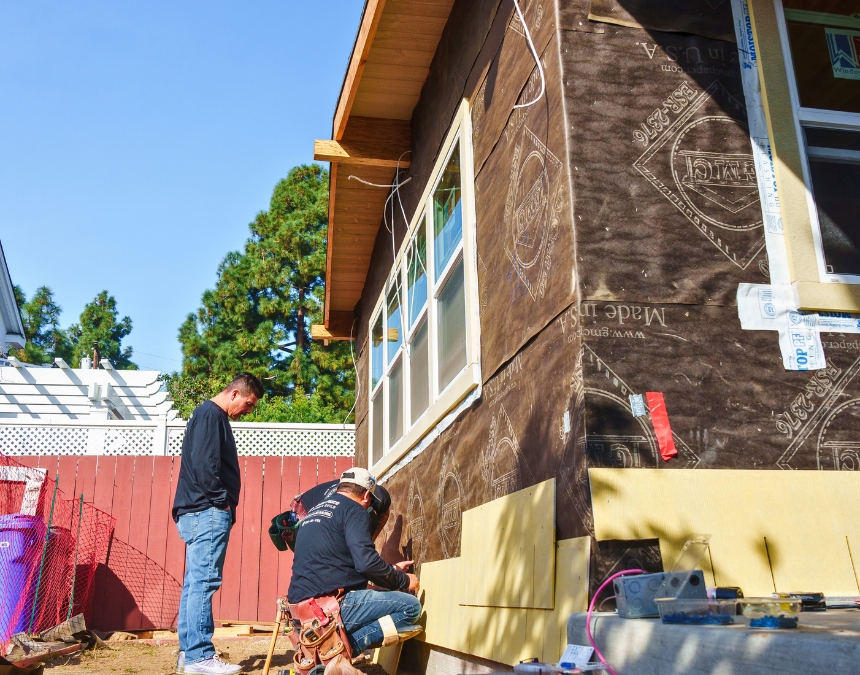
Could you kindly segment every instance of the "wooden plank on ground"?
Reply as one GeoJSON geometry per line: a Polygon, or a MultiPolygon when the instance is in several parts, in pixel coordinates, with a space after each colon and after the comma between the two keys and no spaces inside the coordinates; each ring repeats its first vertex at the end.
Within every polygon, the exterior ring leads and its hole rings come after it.
{"type": "Polygon", "coordinates": [[[265,458],[261,512],[261,536],[259,588],[257,614],[258,619],[262,621],[269,621],[274,614],[275,602],[279,596],[278,589],[278,577],[279,559],[282,553],[278,551],[272,543],[267,533],[272,518],[281,512],[281,502],[282,480],[281,473],[283,458],[278,456],[270,456],[265,458]]]}
{"type": "MultiPolygon", "coordinates": [[[[179,535],[172,514],[168,511],[167,543],[165,557],[165,583],[164,592],[163,615],[169,626],[177,626],[178,610],[184,574],[185,558],[185,544],[179,535]]],[[[170,509],[171,509],[176,490],[181,463],[181,457],[173,457],[170,487],[170,509]]]]}
{"type": "MultiPolygon", "coordinates": [[[[217,614],[213,611],[215,619],[235,617],[239,616],[239,604],[240,588],[243,574],[242,565],[242,549],[244,533],[245,513],[241,499],[236,511],[236,521],[230,532],[230,536],[224,565],[222,585],[218,593],[220,597],[217,614]]],[[[243,492],[246,481],[246,457],[239,457],[240,474],[242,478],[243,492]]],[[[252,561],[254,565],[258,561],[252,561]]]]}
{"type": "MultiPolygon", "coordinates": [[[[112,509],[114,486],[114,479],[117,458],[113,456],[100,456],[98,461],[95,487],[93,497],[93,506],[98,509],[107,513],[111,513],[112,509]]],[[[100,564],[97,568],[95,576],[92,606],[92,626],[103,626],[105,604],[105,591],[108,571],[107,566],[100,564]]]]}
{"type": "Polygon", "coordinates": [[[169,626],[163,616],[165,577],[165,565],[170,505],[170,484],[172,465],[172,458],[164,456],[153,457],[152,490],[147,544],[145,553],[147,558],[144,585],[142,628],[164,628],[169,626]]]}
{"type": "Polygon", "coordinates": [[[245,475],[242,489],[243,495],[243,519],[244,523],[241,558],[243,571],[240,588],[238,618],[246,620],[258,620],[260,568],[262,537],[265,533],[262,528],[262,500],[264,484],[264,457],[246,457],[245,462],[245,475]]]}
{"type": "Polygon", "coordinates": [[[142,629],[144,620],[143,608],[146,568],[146,552],[149,532],[153,483],[153,456],[136,456],[135,460],[134,479],[132,488],[131,525],[128,535],[127,542],[130,547],[125,582],[134,595],[130,610],[126,610],[126,627],[132,629],[142,629]]]}
{"type": "Polygon", "coordinates": [[[107,630],[119,630],[127,628],[125,618],[131,611],[133,600],[125,584],[128,561],[128,538],[131,525],[131,513],[135,458],[130,455],[116,458],[112,506],[111,512],[117,520],[108,555],[108,568],[105,585],[105,606],[102,625],[95,627],[107,630]]]}

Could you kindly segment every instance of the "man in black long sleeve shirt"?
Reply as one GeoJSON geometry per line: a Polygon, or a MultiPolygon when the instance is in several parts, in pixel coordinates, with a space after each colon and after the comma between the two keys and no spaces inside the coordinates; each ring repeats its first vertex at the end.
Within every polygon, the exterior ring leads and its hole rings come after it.
{"type": "Polygon", "coordinates": [[[301,523],[296,539],[291,581],[288,594],[289,603],[296,604],[310,598],[336,594],[341,588],[346,592],[341,602],[341,617],[356,653],[382,643],[389,635],[393,639],[409,637],[421,630],[414,624],[421,612],[421,605],[415,596],[402,591],[418,591],[417,576],[403,571],[412,561],[389,565],[378,555],[370,536],[371,524],[367,508],[372,504],[375,480],[366,469],[354,468],[343,473],[337,492],[311,509],[301,523]],[[367,590],[368,581],[387,591],[367,590]]]}
{"type": "Polygon", "coordinates": [[[177,667],[178,672],[208,675],[232,675],[242,669],[218,658],[211,640],[214,630],[211,599],[221,585],[222,573],[230,529],[235,521],[235,511],[239,501],[241,482],[236,444],[230,425],[230,419],[235,420],[252,411],[263,391],[262,385],[254,375],[241,373],[222,392],[195,409],[187,424],[183,441],[181,465],[172,512],[180,537],[186,542],[186,566],[178,618],[180,652],[177,667]]]}

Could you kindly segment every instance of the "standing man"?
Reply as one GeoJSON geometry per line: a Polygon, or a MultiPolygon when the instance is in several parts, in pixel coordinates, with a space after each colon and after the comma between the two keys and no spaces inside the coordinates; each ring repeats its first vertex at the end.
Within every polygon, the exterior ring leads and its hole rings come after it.
{"type": "Polygon", "coordinates": [[[418,577],[404,571],[413,561],[404,561],[393,566],[387,563],[378,555],[371,538],[372,526],[368,509],[378,498],[376,480],[366,469],[355,467],[343,473],[336,491],[311,509],[301,523],[297,534],[288,599],[292,605],[308,599],[335,594],[341,589],[345,592],[340,602],[340,616],[348,633],[354,655],[374,646],[415,636],[423,630],[416,623],[421,613],[421,603],[415,596],[405,591],[418,592],[419,586],[418,577]],[[384,591],[368,590],[368,581],[384,591]]]}
{"type": "Polygon", "coordinates": [[[220,393],[195,409],[188,422],[182,446],[181,463],[172,513],[180,536],[186,544],[186,565],[178,617],[179,653],[176,672],[209,675],[231,675],[240,671],[242,667],[224,662],[217,656],[211,640],[214,633],[212,598],[222,582],[222,573],[230,530],[236,519],[235,513],[239,500],[241,481],[236,444],[229,422],[251,412],[263,394],[262,384],[253,374],[241,373],[220,393]]]}

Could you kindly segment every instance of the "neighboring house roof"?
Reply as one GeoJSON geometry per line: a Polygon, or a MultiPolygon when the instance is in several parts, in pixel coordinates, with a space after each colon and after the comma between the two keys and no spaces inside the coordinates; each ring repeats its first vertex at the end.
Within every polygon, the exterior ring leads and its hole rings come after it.
{"type": "Polygon", "coordinates": [[[350,174],[380,185],[391,184],[397,165],[408,168],[411,139],[410,122],[454,0],[438,0],[426,3],[413,3],[406,0],[366,0],[360,25],[335,112],[331,140],[318,140],[315,144],[315,160],[331,161],[329,221],[326,279],[325,324],[330,338],[349,338],[354,308],[361,296],[387,194],[386,190],[349,180],[350,174]]]}
{"type": "Polygon", "coordinates": [[[13,286],[6,262],[5,253],[0,242],[0,321],[2,325],[0,329],[4,333],[0,338],[6,345],[18,348],[23,348],[25,344],[24,329],[19,309],[15,300],[13,286]]]}
{"type": "Polygon", "coordinates": [[[35,367],[0,367],[0,419],[33,419],[64,420],[79,419],[170,420],[176,417],[177,413],[158,379],[159,371],[82,369],[35,367]]]}

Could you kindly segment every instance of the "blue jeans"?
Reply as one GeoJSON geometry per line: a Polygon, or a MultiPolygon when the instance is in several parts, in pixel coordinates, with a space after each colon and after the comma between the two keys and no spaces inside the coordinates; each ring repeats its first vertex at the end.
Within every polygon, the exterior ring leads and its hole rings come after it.
{"type": "Polygon", "coordinates": [[[390,614],[398,630],[414,625],[422,611],[421,602],[414,596],[403,592],[391,591],[359,590],[347,593],[341,603],[340,608],[341,618],[349,635],[353,652],[357,654],[368,648],[381,645],[383,641],[383,632],[378,622],[379,618],[390,614]]]}
{"type": "Polygon", "coordinates": [[[231,511],[213,507],[204,511],[182,515],[178,518],[177,527],[180,537],[186,542],[186,555],[185,572],[178,617],[179,649],[185,652],[185,663],[189,664],[213,657],[216,652],[211,640],[214,633],[214,624],[212,612],[212,597],[222,583],[222,573],[232,521],[231,511]]]}

